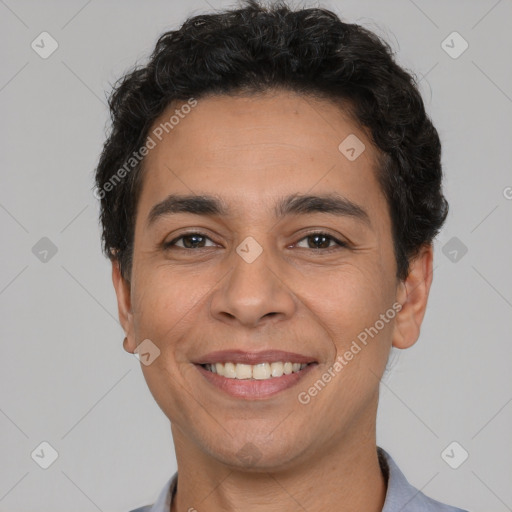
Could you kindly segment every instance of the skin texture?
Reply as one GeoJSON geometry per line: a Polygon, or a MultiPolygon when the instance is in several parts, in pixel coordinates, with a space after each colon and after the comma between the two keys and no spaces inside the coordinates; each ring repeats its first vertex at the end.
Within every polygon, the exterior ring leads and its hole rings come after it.
{"type": "MultiPolygon", "coordinates": [[[[364,132],[344,112],[329,102],[280,91],[262,95],[246,97],[219,96],[200,99],[197,106],[146,156],[144,180],[136,218],[133,265],[130,282],[123,279],[114,261],[112,274],[118,300],[119,316],[127,337],[124,347],[131,354],[142,340],[150,339],[162,353],[150,366],[140,365],[153,397],[171,422],[179,471],[178,488],[172,511],[202,510],[287,511],[303,510],[381,511],[387,487],[378,464],[375,432],[379,385],[391,347],[408,348],[418,339],[432,280],[432,246],[425,246],[412,263],[407,281],[397,281],[388,206],[376,179],[376,150],[364,132]],[[253,351],[277,348],[310,356],[319,364],[294,386],[262,401],[230,397],[207,382],[192,361],[209,352],[226,349],[253,351]],[[320,194],[335,192],[358,204],[369,214],[370,226],[354,217],[319,213],[275,218],[272,210],[278,198],[291,194],[320,194]],[[148,227],[147,219],[151,208],[171,194],[213,194],[223,198],[233,214],[225,218],[183,213],[164,216],[148,227]],[[298,393],[309,389],[348,349],[359,333],[371,326],[397,301],[403,309],[305,406],[297,400],[298,393]],[[196,230],[208,237],[196,248],[175,247],[164,251],[160,244],[196,230]],[[367,148],[355,161],[349,161],[337,148],[349,134],[355,134],[367,148]],[[264,250],[250,265],[235,250],[250,235],[264,250]],[[348,247],[338,247],[333,240],[320,248],[307,236],[314,229],[348,243],[348,247]],[[257,454],[250,463],[238,456],[245,446],[257,454]]],[[[154,125],[168,118],[176,108],[173,104],[154,125]]]]}

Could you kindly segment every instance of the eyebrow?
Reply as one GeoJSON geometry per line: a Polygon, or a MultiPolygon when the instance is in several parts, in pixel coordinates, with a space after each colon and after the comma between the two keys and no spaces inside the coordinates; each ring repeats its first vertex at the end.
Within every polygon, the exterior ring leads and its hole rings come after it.
{"type": "MultiPolygon", "coordinates": [[[[280,199],[276,205],[274,211],[275,218],[279,218],[291,215],[302,215],[320,213],[351,217],[366,224],[371,227],[370,217],[364,208],[342,196],[333,193],[318,195],[305,195],[293,194],[280,199]]],[[[205,195],[181,195],[171,194],[152,208],[148,216],[147,223],[148,227],[162,217],[174,214],[185,213],[198,215],[227,217],[231,216],[229,209],[225,202],[220,197],[205,195]]]]}

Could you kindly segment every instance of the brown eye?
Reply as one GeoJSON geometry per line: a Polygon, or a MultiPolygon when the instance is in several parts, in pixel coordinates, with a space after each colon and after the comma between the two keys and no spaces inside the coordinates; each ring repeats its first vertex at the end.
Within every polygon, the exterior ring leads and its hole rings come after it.
{"type": "Polygon", "coordinates": [[[163,245],[167,249],[174,247],[177,247],[185,249],[195,249],[204,247],[207,240],[211,240],[206,236],[200,233],[187,233],[189,234],[182,235],[167,243],[163,245]],[[181,245],[177,242],[182,241],[181,245]]]}
{"type": "Polygon", "coordinates": [[[337,246],[342,247],[347,247],[346,243],[340,241],[332,236],[325,233],[311,233],[299,241],[300,244],[303,240],[307,240],[307,247],[300,247],[303,248],[316,250],[321,249],[333,249],[337,246]],[[330,244],[334,241],[334,245],[330,244]]]}

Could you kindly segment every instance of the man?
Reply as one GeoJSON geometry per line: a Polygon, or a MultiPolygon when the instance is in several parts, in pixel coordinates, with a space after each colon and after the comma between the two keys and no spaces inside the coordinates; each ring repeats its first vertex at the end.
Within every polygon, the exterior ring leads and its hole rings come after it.
{"type": "Polygon", "coordinates": [[[250,0],[244,8],[190,19],[178,30],[162,34],[148,64],[127,74],[117,85],[110,102],[113,125],[97,170],[97,194],[101,201],[104,249],[112,262],[112,273],[127,352],[139,354],[145,379],[158,405],[170,420],[178,468],[154,504],[138,511],[335,511],[399,512],[460,510],[430,499],[409,485],[389,454],[376,446],[376,418],[380,381],[392,346],[405,350],[417,341],[432,280],[433,240],[446,218],[448,206],[441,189],[440,143],[412,78],[393,61],[390,47],[360,26],[342,23],[333,12],[321,9],[292,10],[283,3],[266,8],[250,0]]]}

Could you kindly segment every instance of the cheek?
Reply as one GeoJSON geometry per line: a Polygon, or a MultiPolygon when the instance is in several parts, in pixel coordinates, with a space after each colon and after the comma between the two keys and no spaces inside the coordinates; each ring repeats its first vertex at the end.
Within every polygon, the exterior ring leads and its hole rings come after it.
{"type": "Polygon", "coordinates": [[[172,333],[179,333],[190,322],[196,311],[200,307],[213,283],[210,284],[207,280],[192,276],[184,277],[177,272],[173,272],[169,269],[162,266],[140,272],[137,282],[133,288],[133,308],[135,329],[139,337],[143,336],[150,337],[151,332],[158,339],[165,338],[172,333]]]}
{"type": "Polygon", "coordinates": [[[309,295],[308,306],[330,332],[334,340],[343,344],[357,336],[363,329],[372,325],[379,319],[379,315],[387,310],[391,305],[390,301],[391,296],[388,292],[386,283],[378,265],[357,265],[347,264],[338,270],[329,274],[329,279],[318,281],[314,288],[314,293],[309,295]]]}
{"type": "MultiPolygon", "coordinates": [[[[350,416],[354,410],[371,402],[378,391],[380,377],[385,367],[390,349],[394,318],[396,314],[393,308],[393,295],[385,273],[381,273],[379,266],[374,263],[366,267],[347,265],[339,273],[331,275],[328,283],[316,289],[315,295],[310,297],[308,308],[313,312],[322,328],[326,331],[335,349],[332,360],[323,368],[327,380],[331,374],[333,384],[328,385],[328,391],[319,393],[318,409],[327,408],[334,401],[339,405],[333,415],[339,418],[350,416]]],[[[308,384],[310,390],[316,386],[313,378],[308,384]]]]}
{"type": "Polygon", "coordinates": [[[160,268],[154,268],[149,272],[140,272],[138,281],[133,288],[134,329],[137,342],[148,339],[154,343],[160,352],[157,358],[149,365],[141,365],[142,373],[155,400],[164,413],[179,423],[185,422],[182,411],[187,411],[190,406],[189,401],[193,398],[193,394],[187,387],[189,372],[196,371],[185,356],[185,344],[181,342],[197,322],[193,319],[196,312],[195,307],[199,307],[205,292],[202,287],[196,286],[196,280],[184,279],[160,268]]]}

